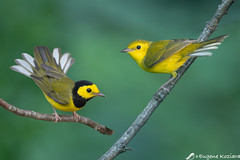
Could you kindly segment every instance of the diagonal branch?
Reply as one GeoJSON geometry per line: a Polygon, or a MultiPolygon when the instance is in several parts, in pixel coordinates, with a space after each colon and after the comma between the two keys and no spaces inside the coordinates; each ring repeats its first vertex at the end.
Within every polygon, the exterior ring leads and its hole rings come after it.
{"type": "MultiPolygon", "coordinates": [[[[103,155],[101,156],[99,160],[111,160],[118,156],[121,153],[125,152],[127,149],[127,145],[131,140],[138,132],[144,125],[150,117],[154,111],[169,93],[174,87],[178,81],[183,75],[194,61],[197,58],[190,58],[178,71],[178,75],[176,78],[172,79],[165,85],[158,90],[148,104],[144,109],[139,115],[133,123],[114,145],[103,155]],[[169,92],[166,92],[167,89],[169,92]]],[[[201,41],[208,39],[210,36],[216,29],[222,17],[226,14],[228,9],[232,4],[235,0],[222,0],[222,3],[219,5],[217,10],[213,17],[210,21],[206,23],[205,27],[202,32],[198,39],[201,41]]]]}
{"type": "MultiPolygon", "coordinates": [[[[20,116],[32,118],[38,120],[51,121],[55,121],[55,116],[51,114],[46,114],[40,113],[33,111],[26,110],[20,109],[6,102],[2,99],[0,97],[0,106],[13,113],[20,116]]],[[[78,119],[76,119],[71,115],[60,115],[61,121],[59,122],[72,122],[81,123],[86,125],[90,127],[103,134],[110,135],[111,135],[115,132],[114,131],[100,124],[99,124],[88,118],[81,116],[80,115],[78,119]]]]}

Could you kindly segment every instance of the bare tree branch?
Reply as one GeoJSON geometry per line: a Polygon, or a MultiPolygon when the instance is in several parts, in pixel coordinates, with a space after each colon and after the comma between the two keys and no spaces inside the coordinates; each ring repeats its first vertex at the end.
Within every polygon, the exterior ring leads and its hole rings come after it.
{"type": "MultiPolygon", "coordinates": [[[[127,149],[127,145],[131,140],[138,132],[140,130],[150,117],[154,111],[169,93],[174,87],[178,81],[187,70],[194,61],[197,58],[190,58],[178,71],[178,75],[176,78],[172,79],[165,85],[158,90],[148,104],[144,109],[139,115],[133,123],[114,145],[103,155],[101,156],[99,160],[111,160],[118,156],[121,153],[125,152],[127,149]],[[166,92],[167,89],[169,92],[166,92]]],[[[235,0],[222,0],[222,3],[219,5],[217,10],[213,17],[210,21],[206,23],[205,27],[202,32],[198,39],[201,41],[208,39],[210,36],[216,29],[222,17],[226,14],[228,9],[232,4],[235,0]]]]}
{"type": "MultiPolygon", "coordinates": [[[[13,113],[20,116],[32,118],[38,120],[51,121],[55,121],[55,116],[52,114],[46,114],[40,113],[33,111],[26,110],[20,109],[10,104],[9,104],[2,99],[0,97],[0,106],[13,113]]],[[[90,127],[103,134],[110,135],[111,135],[115,132],[114,131],[100,124],[99,124],[88,118],[81,116],[77,119],[76,119],[71,115],[60,115],[61,121],[59,122],[72,122],[81,123],[86,125],[90,127]]]]}

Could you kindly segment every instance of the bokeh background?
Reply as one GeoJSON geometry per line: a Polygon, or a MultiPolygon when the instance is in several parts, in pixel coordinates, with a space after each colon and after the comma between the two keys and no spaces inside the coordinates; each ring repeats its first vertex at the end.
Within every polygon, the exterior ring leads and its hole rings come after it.
{"type": "MultiPolygon", "coordinates": [[[[39,45],[47,45],[51,50],[57,46],[64,52],[70,52],[76,61],[67,74],[75,81],[84,79],[94,81],[98,86],[102,93],[106,94],[107,98],[96,98],[91,101],[78,113],[115,130],[115,134],[111,136],[103,135],[85,125],[72,123],[56,123],[35,120],[14,115],[0,107],[0,160],[32,160],[55,159],[62,160],[69,159],[73,160],[82,159],[97,159],[108,150],[130,125],[147,104],[155,92],[168,78],[169,74],[153,74],[142,71],[132,59],[126,54],[120,53],[120,50],[125,48],[129,42],[136,39],[157,40],[181,38],[198,38],[206,22],[210,20],[215,12],[220,0],[204,0],[200,1],[184,0],[133,0],[129,1],[125,0],[80,1],[76,0],[47,0],[35,1],[27,0],[19,1],[15,0],[7,1],[0,1],[0,70],[1,74],[0,83],[0,97],[19,108],[45,113],[53,113],[50,105],[45,99],[42,93],[32,80],[9,69],[14,63],[14,59],[21,58],[21,53],[25,52],[33,54],[33,47],[39,45]]],[[[120,155],[115,159],[126,160],[185,159],[190,153],[201,154],[240,154],[240,115],[240,71],[240,49],[239,45],[240,31],[240,23],[239,0],[230,9],[228,14],[222,20],[212,37],[228,34],[230,35],[219,48],[212,57],[198,58],[182,78],[171,93],[158,108],[148,122],[127,146],[134,149],[120,155]]],[[[59,110],[58,114],[65,114],[59,110]]]]}

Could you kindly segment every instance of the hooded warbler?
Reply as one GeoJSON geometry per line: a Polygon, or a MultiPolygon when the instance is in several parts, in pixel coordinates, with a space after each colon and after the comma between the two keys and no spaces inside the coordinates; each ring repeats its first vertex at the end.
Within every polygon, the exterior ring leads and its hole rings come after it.
{"type": "Polygon", "coordinates": [[[122,50],[121,52],[127,52],[136,62],[142,69],[148,72],[159,73],[171,73],[174,79],[177,75],[177,69],[183,65],[190,57],[197,56],[210,56],[213,54],[207,50],[217,49],[221,42],[229,35],[222,35],[224,36],[217,37],[209,40],[203,41],[194,40],[190,39],[180,39],[164,40],[156,41],[136,40],[130,43],[127,48],[122,50]]]}
{"type": "Polygon", "coordinates": [[[75,82],[66,76],[67,72],[74,62],[74,60],[69,53],[61,54],[61,50],[59,48],[55,48],[52,54],[47,47],[43,46],[39,46],[34,48],[34,58],[30,55],[26,53],[22,53],[23,59],[16,59],[15,61],[18,65],[11,66],[10,68],[15,71],[20,73],[32,79],[39,87],[48,101],[52,105],[55,115],[55,123],[61,120],[55,109],[56,108],[63,111],[69,111],[73,112],[74,117],[77,118],[80,116],[74,111],[80,110],[86,103],[89,100],[96,96],[100,96],[104,97],[105,95],[101,93],[95,84],[89,81],[83,80],[75,82]]]}

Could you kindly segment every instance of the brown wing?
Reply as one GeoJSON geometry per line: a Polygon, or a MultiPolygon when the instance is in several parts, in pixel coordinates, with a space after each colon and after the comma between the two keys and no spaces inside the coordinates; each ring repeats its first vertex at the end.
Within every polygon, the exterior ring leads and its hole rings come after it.
{"type": "Polygon", "coordinates": [[[144,60],[144,64],[148,67],[152,67],[157,64],[169,57],[176,53],[188,45],[196,41],[197,40],[181,39],[175,39],[171,40],[164,40],[153,42],[150,46],[148,50],[144,60]]]}

